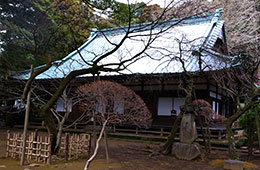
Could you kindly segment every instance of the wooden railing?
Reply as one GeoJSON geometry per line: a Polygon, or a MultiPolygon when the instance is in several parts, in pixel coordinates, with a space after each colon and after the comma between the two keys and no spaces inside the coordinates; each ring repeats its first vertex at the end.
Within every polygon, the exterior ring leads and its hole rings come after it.
{"type": "MultiPolygon", "coordinates": [[[[131,134],[133,137],[133,135],[144,136],[149,136],[155,138],[165,138],[165,139],[169,136],[170,132],[170,129],[159,128],[151,130],[152,129],[148,129],[130,128],[125,128],[113,126],[112,129],[111,133],[113,134],[124,135],[131,134]]],[[[226,139],[226,129],[224,128],[210,128],[211,135],[210,133],[211,140],[212,139],[221,140],[226,139]]],[[[198,126],[197,131],[198,138],[202,138],[202,133],[200,128],[198,126]]],[[[178,132],[176,137],[178,138],[179,134],[179,132],[178,132]]],[[[203,130],[205,130],[204,128],[203,130]]]]}

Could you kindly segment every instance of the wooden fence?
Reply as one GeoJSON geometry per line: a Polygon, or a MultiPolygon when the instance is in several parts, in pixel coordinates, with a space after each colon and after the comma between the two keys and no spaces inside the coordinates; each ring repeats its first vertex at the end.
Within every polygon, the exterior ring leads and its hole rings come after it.
{"type": "Polygon", "coordinates": [[[61,144],[60,153],[64,153],[65,156],[65,160],[76,159],[78,159],[80,155],[81,156],[88,156],[90,155],[91,143],[91,139],[90,134],[75,134],[64,133],[66,134],[62,137],[61,144]]]}
{"type": "MultiPolygon", "coordinates": [[[[51,137],[46,135],[38,135],[37,130],[35,131],[30,133],[27,138],[26,143],[25,157],[27,160],[29,162],[33,161],[42,162],[49,164],[51,163],[51,137]]],[[[91,139],[89,134],[68,134],[66,133],[62,138],[61,143],[61,147],[60,152],[65,153],[65,158],[66,160],[74,158],[74,159],[78,159],[80,155],[85,155],[89,156],[90,152],[90,147],[91,139]]],[[[17,158],[21,158],[23,141],[23,134],[19,132],[10,132],[8,129],[7,134],[6,157],[10,157],[15,159],[17,158]]]]}
{"type": "MultiPolygon", "coordinates": [[[[44,162],[50,164],[51,162],[51,137],[49,136],[38,136],[36,131],[29,133],[26,142],[25,158],[26,158],[28,162],[34,160],[38,162],[44,162]]],[[[23,139],[23,134],[19,132],[10,132],[8,129],[7,134],[6,157],[17,158],[21,158],[22,153],[23,139]]]]}
{"type": "MultiPolygon", "coordinates": [[[[156,138],[167,139],[170,133],[171,128],[165,128],[167,129],[162,128],[152,129],[154,130],[149,129],[143,130],[145,129],[133,128],[128,128],[112,126],[112,129],[110,133],[111,135],[126,136],[134,136],[138,137],[140,136],[150,138],[156,138]]],[[[220,140],[225,140],[226,138],[226,128],[210,128],[210,137],[211,139],[220,140]]],[[[200,128],[198,127],[197,126],[197,131],[198,139],[202,139],[202,133],[200,128]]],[[[179,135],[179,129],[176,135],[177,139],[179,135]]],[[[234,129],[234,132],[238,131],[236,130],[238,129],[234,129]]],[[[205,128],[202,129],[205,130],[205,128]]]]}

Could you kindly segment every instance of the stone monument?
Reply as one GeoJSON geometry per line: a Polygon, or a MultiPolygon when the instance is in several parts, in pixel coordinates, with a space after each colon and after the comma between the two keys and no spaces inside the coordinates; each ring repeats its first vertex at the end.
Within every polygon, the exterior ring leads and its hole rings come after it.
{"type": "Polygon", "coordinates": [[[180,134],[180,142],[174,143],[172,150],[172,154],[178,158],[178,159],[191,160],[196,158],[200,156],[201,154],[201,149],[200,145],[196,144],[193,144],[193,143],[197,137],[197,132],[195,122],[195,116],[194,112],[199,110],[197,105],[191,105],[191,104],[184,107],[184,113],[183,117],[181,121],[180,134]]]}

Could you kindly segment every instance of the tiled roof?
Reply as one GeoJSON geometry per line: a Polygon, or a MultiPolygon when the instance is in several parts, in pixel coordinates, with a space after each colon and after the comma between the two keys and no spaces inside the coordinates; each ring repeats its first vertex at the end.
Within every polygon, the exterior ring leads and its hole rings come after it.
{"type": "MultiPolygon", "coordinates": [[[[198,62],[198,56],[192,55],[192,51],[198,51],[202,48],[212,48],[219,36],[224,33],[222,32],[224,23],[220,18],[222,10],[217,10],[216,13],[205,14],[185,19],[177,19],[162,21],[154,28],[152,30],[149,23],[131,26],[132,33],[130,34],[131,38],[127,39],[118,50],[101,61],[99,64],[118,62],[123,59],[127,59],[140,52],[144,47],[148,40],[151,31],[155,34],[163,29],[168,30],[160,34],[160,35],[138,59],[124,70],[120,73],[126,74],[139,73],[143,74],[160,73],[176,73],[183,72],[182,66],[176,57],[182,55],[185,62],[185,66],[188,71],[198,71],[199,67],[198,62]],[[179,43],[181,43],[182,53],[180,53],[179,47],[179,43]],[[171,26],[180,21],[182,21],[175,26],[171,26]]],[[[91,63],[94,59],[111,50],[114,46],[112,43],[118,44],[125,34],[125,30],[128,27],[121,27],[117,28],[113,28],[100,31],[93,31],[87,42],[67,56],[64,59],[53,62],[52,68],[37,76],[36,79],[43,79],[62,78],[68,75],[71,71],[90,67],[85,62],[91,63]],[[81,55],[77,52],[80,51],[81,55]]],[[[215,56],[210,55],[202,50],[201,52],[203,62],[204,60],[204,65],[211,65],[212,69],[218,69],[223,67],[226,65],[215,56]]],[[[12,77],[20,79],[28,79],[30,74],[28,70],[18,73],[17,73],[12,77]]],[[[103,75],[109,74],[110,75],[119,73],[100,73],[103,75]]],[[[154,38],[157,35],[153,35],[154,38]]]]}

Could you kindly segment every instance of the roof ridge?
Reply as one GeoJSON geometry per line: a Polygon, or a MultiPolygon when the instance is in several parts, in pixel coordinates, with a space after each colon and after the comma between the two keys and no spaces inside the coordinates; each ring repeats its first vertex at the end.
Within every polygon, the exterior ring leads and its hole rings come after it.
{"type": "MultiPolygon", "coordinates": [[[[186,21],[197,19],[201,19],[199,18],[205,19],[207,18],[208,20],[206,21],[213,21],[211,20],[215,17],[220,19],[221,14],[223,11],[223,9],[221,8],[219,9],[217,9],[216,12],[212,13],[208,13],[202,14],[197,15],[188,17],[175,18],[168,20],[162,20],[158,22],[161,24],[161,25],[167,23],[177,22],[178,21],[183,20],[183,24],[194,24],[194,22],[188,22],[186,21]]],[[[91,34],[93,35],[93,34],[101,32],[105,33],[107,32],[119,30],[123,30],[128,28],[129,27],[128,25],[126,26],[116,27],[110,28],[99,30],[95,28],[93,30],[91,34]]],[[[145,23],[142,23],[129,26],[132,28],[141,27],[142,27],[146,25],[148,26],[152,24],[154,22],[149,22],[145,23]]],[[[196,22],[199,23],[201,22],[196,22]]]]}
{"type": "MultiPolygon", "coordinates": [[[[100,30],[93,28],[91,34],[90,32],[90,36],[86,42],[78,48],[70,53],[69,55],[62,59],[61,59],[59,63],[61,63],[65,62],[71,58],[79,52],[76,51],[80,51],[86,47],[92,41],[99,35],[102,33],[100,32],[107,33],[105,32],[115,31],[119,30],[122,31],[128,28],[128,26],[123,26],[125,27],[117,27],[100,30]]],[[[211,22],[214,17],[219,16],[219,12],[222,12],[222,9],[218,9],[215,13],[209,13],[192,16],[185,19],[185,17],[181,18],[176,18],[169,20],[165,20],[161,21],[158,27],[166,23],[178,22],[179,21],[182,19],[184,19],[182,24],[193,24],[192,23],[187,23],[187,20],[198,19],[202,18],[205,19],[207,18],[207,21],[211,22]],[[185,22],[186,20],[186,23],[185,22]]],[[[143,23],[139,24],[131,25],[131,29],[134,29],[138,27],[143,27],[143,30],[146,30],[147,28],[143,26],[148,25],[153,23],[151,22],[147,22],[149,23],[143,23]]],[[[196,23],[200,23],[202,22],[198,22],[196,23]]],[[[57,60],[56,62],[58,62],[57,60]]]]}

